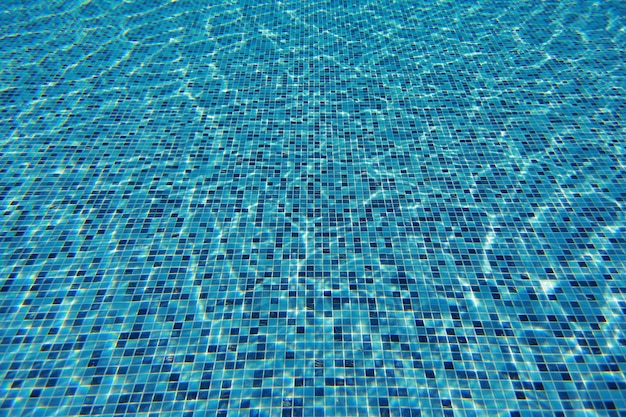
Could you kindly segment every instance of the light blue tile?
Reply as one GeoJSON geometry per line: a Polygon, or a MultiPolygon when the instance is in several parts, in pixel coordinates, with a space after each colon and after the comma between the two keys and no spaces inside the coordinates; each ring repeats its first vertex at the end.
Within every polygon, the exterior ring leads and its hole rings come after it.
{"type": "Polygon", "coordinates": [[[339,2],[333,1],[77,1],[54,2],[6,0],[0,20],[0,240],[0,363],[1,415],[194,416],[562,416],[584,414],[618,416],[626,412],[625,266],[624,209],[625,9],[618,1],[339,2]]]}

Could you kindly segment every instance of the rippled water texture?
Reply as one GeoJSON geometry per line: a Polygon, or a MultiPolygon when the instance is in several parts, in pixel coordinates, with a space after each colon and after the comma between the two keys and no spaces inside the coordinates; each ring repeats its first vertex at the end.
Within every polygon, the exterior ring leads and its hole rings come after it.
{"type": "Polygon", "coordinates": [[[23,416],[443,416],[617,416],[626,414],[626,316],[625,164],[626,8],[622,1],[199,1],[129,0],[38,1],[4,0],[0,22],[0,415],[23,416]]]}

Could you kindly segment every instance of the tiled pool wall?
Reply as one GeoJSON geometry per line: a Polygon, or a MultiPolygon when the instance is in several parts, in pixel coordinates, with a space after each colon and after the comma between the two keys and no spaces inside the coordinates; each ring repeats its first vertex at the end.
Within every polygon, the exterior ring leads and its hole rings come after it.
{"type": "Polygon", "coordinates": [[[505,416],[617,416],[626,414],[624,178],[625,170],[626,5],[619,1],[310,1],[4,1],[0,16],[0,373],[0,415],[15,416],[505,416]]]}

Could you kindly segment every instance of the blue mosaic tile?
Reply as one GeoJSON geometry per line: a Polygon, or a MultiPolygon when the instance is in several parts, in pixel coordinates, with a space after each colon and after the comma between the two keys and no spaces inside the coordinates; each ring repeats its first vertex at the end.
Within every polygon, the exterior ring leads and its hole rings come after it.
{"type": "Polygon", "coordinates": [[[0,18],[0,194],[0,416],[398,416],[618,416],[626,414],[626,239],[624,235],[625,173],[626,8],[620,1],[311,1],[92,0],[32,1],[4,0],[0,18]]]}

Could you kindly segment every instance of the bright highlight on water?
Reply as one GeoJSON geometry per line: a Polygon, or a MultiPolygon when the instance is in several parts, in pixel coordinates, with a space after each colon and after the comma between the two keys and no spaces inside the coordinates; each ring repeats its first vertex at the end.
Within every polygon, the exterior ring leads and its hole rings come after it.
{"type": "Polygon", "coordinates": [[[252,1],[146,0],[36,1],[4,0],[0,20],[0,416],[278,416],[502,416],[513,417],[618,416],[626,414],[626,312],[625,167],[626,7],[622,1],[252,1]]]}

